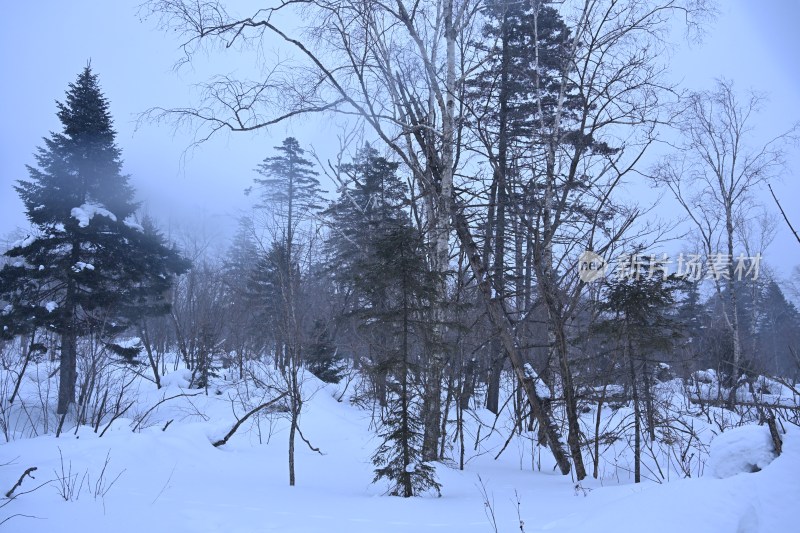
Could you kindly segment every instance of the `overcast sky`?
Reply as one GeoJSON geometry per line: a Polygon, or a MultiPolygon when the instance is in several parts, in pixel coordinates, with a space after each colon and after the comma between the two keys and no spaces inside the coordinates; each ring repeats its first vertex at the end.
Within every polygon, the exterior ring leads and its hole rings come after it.
{"type": "MultiPolygon", "coordinates": [[[[4,75],[0,112],[0,237],[27,225],[22,205],[12,187],[16,180],[28,177],[24,165],[33,163],[32,154],[51,130],[60,131],[54,100],[62,100],[66,89],[90,58],[110,105],[127,172],[146,207],[165,226],[184,219],[195,225],[204,224],[208,230],[231,226],[231,220],[250,203],[242,192],[252,181],[254,167],[288,134],[296,135],[304,146],[312,144],[321,151],[336,142],[337,126],[327,123],[283,125],[259,134],[222,135],[190,154],[183,163],[181,157],[191,138],[184,134],[174,136],[170,127],[145,125],[136,130],[136,115],[151,107],[189,105],[191,84],[202,80],[209,72],[236,73],[230,61],[217,61],[177,73],[171,68],[180,55],[176,39],[156,29],[154,21],[141,21],[136,12],[141,0],[49,0],[29,1],[14,0],[4,5],[4,27],[0,35],[0,71],[4,75]]],[[[751,88],[770,93],[770,100],[759,120],[758,131],[764,137],[784,131],[800,118],[800,69],[796,60],[800,51],[800,0],[722,0],[720,15],[703,44],[678,51],[671,73],[689,89],[711,88],[716,77],[731,78],[740,89],[751,88]]],[[[773,183],[791,219],[800,226],[800,148],[789,153],[790,167],[782,181],[773,183]]],[[[792,240],[783,225],[767,259],[785,274],[800,261],[800,246],[792,240]]]]}

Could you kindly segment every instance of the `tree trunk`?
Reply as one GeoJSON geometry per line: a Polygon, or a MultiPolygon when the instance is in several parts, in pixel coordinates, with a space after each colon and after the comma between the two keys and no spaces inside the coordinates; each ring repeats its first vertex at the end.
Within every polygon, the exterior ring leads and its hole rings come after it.
{"type": "MultiPolygon", "coordinates": [[[[494,211],[494,241],[493,286],[496,298],[505,299],[505,246],[507,191],[508,147],[508,126],[509,74],[510,60],[508,42],[509,37],[507,20],[505,16],[502,24],[500,78],[498,125],[498,150],[491,192],[494,211]]],[[[491,363],[486,406],[491,413],[498,414],[500,383],[506,356],[498,338],[493,338],[490,344],[491,363]]]]}
{"type": "Polygon", "coordinates": [[[470,408],[470,400],[474,391],[474,385],[475,375],[474,377],[475,364],[474,360],[470,360],[465,365],[462,378],[462,384],[459,396],[459,403],[460,409],[465,410],[470,408]]]}
{"type": "Polygon", "coordinates": [[[11,395],[8,400],[9,405],[13,403],[17,395],[26,370],[31,358],[35,343],[36,333],[36,328],[31,333],[29,341],[24,338],[20,339],[21,344],[25,346],[23,356],[23,365],[15,382],[14,388],[11,395]]]}
{"type": "Polygon", "coordinates": [[[476,244],[471,234],[466,218],[454,199],[451,206],[453,222],[461,245],[468,259],[493,325],[498,330],[501,342],[508,355],[514,372],[524,390],[532,408],[533,414],[547,435],[547,442],[562,474],[569,474],[571,467],[568,456],[564,449],[558,429],[551,417],[543,408],[541,399],[536,392],[532,377],[526,375],[523,361],[514,334],[514,329],[507,315],[502,302],[494,298],[485,265],[481,261],[481,257],[476,244]]]}
{"type": "MultiPolygon", "coordinates": [[[[445,276],[449,269],[450,205],[453,195],[453,174],[455,158],[455,135],[456,55],[456,40],[457,34],[454,22],[454,0],[444,0],[443,9],[443,29],[446,47],[445,104],[442,114],[442,142],[440,152],[441,166],[438,170],[439,181],[439,190],[435,200],[435,211],[432,219],[434,223],[434,271],[441,275],[434,313],[434,323],[433,334],[435,347],[429,366],[430,370],[423,417],[424,425],[423,460],[437,460],[441,421],[441,384],[445,358],[443,351],[444,341],[444,309],[447,292],[445,276]]],[[[428,159],[429,163],[435,160],[432,153],[428,159]]]]}
{"type": "Polygon", "coordinates": [[[653,384],[650,372],[646,360],[642,363],[642,372],[644,384],[644,398],[649,437],[651,442],[655,442],[656,438],[655,429],[655,410],[653,394],[653,384]]]}
{"type": "Polygon", "coordinates": [[[59,384],[57,414],[62,415],[67,413],[70,405],[75,401],[75,394],[77,378],[77,338],[73,330],[62,333],[61,338],[60,375],[59,384]]]}
{"type": "Polygon", "coordinates": [[[559,320],[553,324],[556,337],[556,347],[559,357],[561,369],[562,386],[568,425],[568,442],[574,465],[576,476],[579,481],[587,477],[583,461],[580,440],[581,433],[579,422],[579,413],[570,365],[569,364],[567,342],[563,322],[559,320]]]}
{"type": "Polygon", "coordinates": [[[489,370],[486,403],[487,410],[497,415],[499,412],[499,395],[502,371],[505,362],[505,358],[502,352],[501,342],[498,337],[490,342],[489,354],[491,359],[490,361],[491,365],[489,370]]]}
{"type": "Polygon", "coordinates": [[[291,420],[289,438],[288,456],[289,476],[289,486],[295,486],[295,436],[297,428],[297,415],[295,407],[295,401],[293,398],[293,394],[290,394],[291,412],[291,420]]]}
{"type": "Polygon", "coordinates": [[[635,483],[640,483],[641,479],[641,415],[639,401],[638,388],[636,378],[636,374],[633,357],[632,348],[630,344],[630,339],[626,339],[627,357],[629,365],[629,374],[631,382],[633,407],[634,411],[634,428],[635,432],[634,439],[634,469],[635,483]]]}
{"type": "Polygon", "coordinates": [[[410,469],[411,457],[411,432],[409,414],[408,367],[409,361],[408,347],[409,325],[409,310],[407,290],[403,289],[403,322],[402,353],[403,355],[400,378],[401,382],[401,410],[403,469],[401,476],[401,483],[403,487],[403,497],[413,497],[413,486],[410,469]]]}
{"type": "Polygon", "coordinates": [[[734,268],[733,264],[734,244],[734,232],[732,206],[726,204],[726,224],[727,250],[729,261],[727,268],[727,284],[728,294],[731,305],[729,323],[731,330],[733,346],[733,358],[731,365],[730,385],[731,389],[729,400],[729,406],[732,408],[736,400],[739,377],[742,371],[741,362],[741,342],[737,296],[734,281],[734,268]]]}
{"type": "Polygon", "coordinates": [[[148,360],[152,371],[157,389],[161,389],[161,382],[157,358],[153,354],[152,346],[148,328],[147,329],[146,319],[143,319],[140,324],[140,334],[144,343],[144,346],[148,356],[148,360]]]}

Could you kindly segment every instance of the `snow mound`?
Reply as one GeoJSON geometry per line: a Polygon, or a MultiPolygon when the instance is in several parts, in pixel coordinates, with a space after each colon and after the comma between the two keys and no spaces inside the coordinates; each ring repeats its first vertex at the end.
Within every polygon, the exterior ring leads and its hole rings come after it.
{"type": "Polygon", "coordinates": [[[192,374],[191,370],[183,369],[179,369],[161,377],[161,384],[165,387],[170,387],[189,388],[192,374]]]}
{"type": "Polygon", "coordinates": [[[721,478],[727,478],[740,473],[750,473],[760,471],[773,461],[776,456],[773,443],[767,426],[746,425],[725,432],[719,435],[711,442],[710,457],[711,472],[714,477],[721,478]]]}

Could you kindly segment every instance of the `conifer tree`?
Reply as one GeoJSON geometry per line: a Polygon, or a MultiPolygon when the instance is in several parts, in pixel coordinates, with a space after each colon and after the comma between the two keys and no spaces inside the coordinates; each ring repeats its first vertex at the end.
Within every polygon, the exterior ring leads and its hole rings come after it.
{"type": "Polygon", "coordinates": [[[92,332],[108,340],[143,316],[163,313],[169,308],[164,296],[173,276],[186,270],[188,265],[175,250],[165,246],[163,239],[152,225],[141,226],[132,220],[138,205],[134,200],[134,192],[122,170],[121,152],[117,146],[108,101],[101,91],[97,77],[88,65],[68,88],[65,101],[57,103],[59,119],[64,129],[59,133],[52,133],[35,155],[36,166],[28,166],[29,180],[19,180],[16,189],[25,205],[27,217],[35,229],[32,235],[16,244],[4,254],[12,260],[0,273],[0,301],[6,303],[1,319],[5,335],[21,334],[30,326],[44,327],[56,333],[61,339],[60,376],[57,413],[64,414],[74,400],[77,375],[78,338],[92,332]]]}
{"type": "Polygon", "coordinates": [[[798,362],[795,355],[800,349],[800,313],[794,305],[787,300],[780,287],[775,281],[768,281],[763,291],[763,310],[760,315],[756,330],[760,359],[757,363],[761,370],[767,368],[778,375],[791,376],[792,372],[797,370],[798,362]]]}
{"type": "MultiPolygon", "coordinates": [[[[519,214],[539,211],[549,202],[560,197],[570,198],[559,183],[544,188],[539,171],[525,177],[527,167],[540,167],[544,164],[540,148],[549,132],[545,126],[558,114],[563,120],[560,126],[564,142],[569,144],[574,111],[582,105],[582,99],[572,83],[564,87],[564,94],[560,95],[563,73],[569,69],[567,50],[571,39],[569,29],[556,9],[544,3],[507,0],[487,0],[485,13],[487,22],[483,29],[483,40],[475,45],[486,58],[485,67],[468,80],[468,90],[476,129],[493,171],[488,201],[486,247],[485,254],[493,288],[498,299],[514,297],[517,302],[532,301],[531,274],[523,275],[521,258],[530,253],[535,232],[525,226],[519,214]],[[511,257],[515,262],[513,274],[508,271],[511,257]],[[513,280],[515,286],[509,290],[508,282],[513,280]]],[[[500,378],[505,361],[498,338],[493,338],[489,346],[490,357],[486,407],[497,414],[499,408],[500,378]]],[[[580,214],[581,205],[568,203],[567,210],[580,214]]],[[[568,188],[578,191],[583,185],[572,182],[568,188]]]]}
{"type": "Polygon", "coordinates": [[[246,217],[239,220],[239,228],[227,252],[223,267],[223,278],[226,289],[230,296],[226,306],[227,319],[225,342],[226,353],[233,354],[239,370],[240,379],[245,378],[244,362],[262,349],[264,338],[258,333],[264,330],[264,326],[259,317],[260,304],[259,295],[253,293],[253,280],[259,255],[258,247],[254,237],[253,220],[246,217]]]}
{"type": "Polygon", "coordinates": [[[274,147],[280,154],[265,158],[256,170],[263,177],[254,179],[261,195],[261,207],[273,213],[278,223],[277,234],[271,250],[257,266],[256,281],[265,296],[272,294],[269,306],[281,308],[269,311],[282,339],[276,342],[276,357],[291,357],[295,367],[299,362],[301,346],[300,331],[301,326],[297,313],[300,282],[300,268],[297,256],[298,237],[297,232],[300,224],[308,221],[321,206],[321,189],[311,162],[303,157],[305,152],[294,137],[287,137],[280,146],[274,147]]]}
{"type": "Polygon", "coordinates": [[[682,332],[681,327],[673,313],[679,291],[690,290],[689,281],[672,275],[663,275],[664,265],[656,257],[633,254],[625,270],[626,275],[606,280],[604,297],[599,307],[608,314],[596,325],[596,331],[604,333],[616,344],[621,356],[620,365],[626,368],[634,412],[634,479],[637,484],[641,479],[641,451],[642,417],[641,403],[645,406],[645,415],[651,440],[655,440],[655,418],[653,401],[651,371],[647,362],[653,359],[653,355],[670,351],[682,332]]]}
{"type": "Polygon", "coordinates": [[[386,477],[391,483],[390,494],[408,497],[433,489],[438,493],[441,487],[436,479],[434,468],[423,459],[423,408],[418,394],[413,394],[414,378],[421,374],[417,358],[412,354],[414,340],[430,334],[430,317],[436,294],[436,278],[429,270],[423,253],[424,245],[422,237],[417,230],[407,224],[385,228],[374,241],[371,254],[358,266],[365,293],[385,299],[384,307],[363,310],[366,328],[379,328],[387,333],[388,343],[383,347],[389,373],[389,391],[388,412],[379,435],[383,440],[373,457],[373,464],[377,467],[374,482],[386,477]]]}
{"type": "Polygon", "coordinates": [[[327,383],[337,383],[342,379],[343,364],[326,323],[318,318],[314,323],[311,333],[311,341],[306,347],[304,351],[304,358],[309,371],[323,381],[327,383]]]}
{"type": "MultiPolygon", "coordinates": [[[[284,219],[283,236],[291,258],[294,251],[295,235],[298,224],[308,219],[312,212],[320,209],[322,190],[312,163],[303,157],[305,151],[301,148],[297,139],[288,136],[281,145],[274,147],[280,154],[268,157],[255,170],[263,177],[254,179],[261,193],[262,207],[269,209],[284,219]]],[[[253,189],[248,189],[248,193],[253,189]]]]}
{"type": "Polygon", "coordinates": [[[261,303],[255,307],[255,314],[263,330],[267,332],[275,347],[275,356],[280,362],[285,361],[288,352],[296,348],[294,341],[288,337],[294,330],[291,321],[290,295],[295,295],[298,289],[297,284],[300,278],[300,272],[297,264],[290,261],[288,250],[285,242],[274,242],[264,256],[256,262],[250,282],[250,295],[261,303]]]}
{"type": "Polygon", "coordinates": [[[407,216],[402,207],[407,195],[407,188],[397,175],[398,163],[389,161],[379,155],[378,151],[366,143],[358,152],[353,162],[340,166],[340,171],[348,180],[347,186],[341,189],[339,197],[325,212],[330,221],[331,233],[326,245],[329,250],[334,277],[341,285],[352,287],[354,273],[354,264],[368,255],[376,235],[380,233],[382,227],[394,225],[407,221],[407,216]]]}
{"type": "MultiPolygon", "coordinates": [[[[330,259],[328,269],[338,292],[345,295],[340,319],[352,318],[363,319],[366,314],[377,314],[383,312],[389,304],[388,298],[380,289],[385,286],[385,279],[375,286],[363,269],[370,268],[375,257],[377,247],[386,231],[409,225],[410,221],[402,206],[407,196],[407,189],[397,175],[398,164],[379,155],[378,151],[366,143],[358,152],[352,163],[342,165],[339,170],[347,180],[345,186],[340,189],[339,197],[325,212],[330,230],[326,245],[330,259]]],[[[382,328],[369,328],[366,343],[364,360],[370,363],[369,374],[381,405],[385,404],[388,369],[387,354],[380,348],[387,344],[387,331],[382,328]]],[[[355,327],[350,329],[356,338],[363,339],[363,335],[356,334],[355,327]]],[[[357,354],[356,360],[363,360],[357,354]]],[[[340,334],[347,334],[340,329],[340,334]]]]}

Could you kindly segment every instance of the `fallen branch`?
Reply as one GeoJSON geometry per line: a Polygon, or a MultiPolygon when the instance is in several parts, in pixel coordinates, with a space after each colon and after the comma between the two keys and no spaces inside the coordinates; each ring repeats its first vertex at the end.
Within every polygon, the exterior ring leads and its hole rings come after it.
{"type": "Polygon", "coordinates": [[[302,440],[306,443],[310,450],[311,450],[320,454],[321,455],[326,455],[318,448],[313,446],[308,439],[306,439],[301,430],[299,426],[297,424],[296,429],[297,431],[302,440]]]}
{"type": "Polygon", "coordinates": [[[273,405],[288,394],[285,392],[273,399],[254,408],[237,421],[228,433],[226,434],[224,438],[213,443],[213,447],[218,447],[226,444],[228,441],[235,433],[242,424],[251,416],[261,410],[273,405]]]}
{"type": "Polygon", "coordinates": [[[29,467],[20,477],[16,483],[9,491],[5,493],[5,498],[11,498],[15,490],[20,487],[25,477],[28,476],[32,479],[36,479],[30,474],[38,469],[37,467],[29,467]]]}
{"type": "MultiPolygon", "coordinates": [[[[732,405],[735,407],[776,409],[777,410],[784,409],[790,411],[800,412],[800,405],[783,404],[779,403],[764,403],[752,401],[737,401],[732,405]]],[[[715,407],[727,407],[731,405],[729,401],[725,399],[706,399],[695,397],[689,397],[690,403],[697,405],[705,405],[715,407]]]]}
{"type": "Polygon", "coordinates": [[[783,442],[781,438],[779,429],[778,429],[776,421],[775,416],[770,413],[770,415],[767,419],[767,425],[769,429],[771,438],[773,443],[774,449],[776,456],[780,456],[782,452],[782,446],[783,442]]]}
{"type": "Polygon", "coordinates": [[[121,417],[136,403],[132,401],[128,406],[114,414],[112,418],[105,427],[104,430],[100,433],[99,437],[102,438],[114,422],[121,417]]]}
{"type": "Polygon", "coordinates": [[[13,518],[17,517],[21,517],[35,519],[42,519],[40,518],[35,516],[18,513],[17,512],[16,514],[9,516],[0,522],[0,526],[1,526],[5,523],[13,518]]]}

